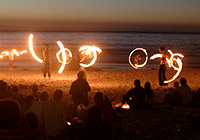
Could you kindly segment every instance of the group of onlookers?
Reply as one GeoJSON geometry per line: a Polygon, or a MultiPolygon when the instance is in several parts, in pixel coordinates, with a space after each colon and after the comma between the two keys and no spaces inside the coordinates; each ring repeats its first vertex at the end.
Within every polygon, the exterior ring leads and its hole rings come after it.
{"type": "Polygon", "coordinates": [[[32,88],[32,93],[26,97],[22,94],[20,94],[17,86],[9,87],[6,82],[0,81],[0,124],[0,139],[19,139],[44,140],[48,139],[52,140],[73,139],[83,139],[87,140],[102,139],[114,139],[114,115],[112,106],[110,102],[107,97],[100,92],[96,93],[94,97],[95,105],[88,109],[85,108],[89,105],[88,96],[88,91],[90,91],[90,86],[86,80],[85,73],[82,71],[78,73],[78,79],[72,83],[70,90],[70,94],[72,94],[72,99],[74,103],[74,108],[76,108],[74,111],[75,116],[69,113],[69,108],[62,102],[63,94],[63,90],[57,90],[54,92],[53,99],[49,99],[49,94],[44,91],[40,93],[36,84],[32,88]]]}
{"type": "Polygon", "coordinates": [[[174,87],[173,89],[169,89],[164,96],[163,100],[164,102],[165,103],[166,103],[174,105],[187,105],[196,104],[192,101],[196,99],[195,94],[193,94],[190,88],[187,83],[186,79],[185,78],[181,78],[180,81],[181,86],[180,87],[178,82],[174,82],[174,87]]]}
{"type": "MultiPolygon", "coordinates": [[[[80,71],[77,76],[77,80],[72,83],[69,93],[72,95],[72,99],[74,103],[75,113],[72,115],[69,110],[71,109],[62,103],[63,95],[63,91],[58,89],[54,92],[53,99],[49,99],[49,94],[45,91],[40,93],[37,85],[32,86],[32,93],[26,97],[22,94],[20,94],[17,86],[9,87],[5,81],[0,81],[0,131],[0,139],[19,139],[44,140],[48,139],[52,140],[71,139],[80,139],[91,140],[100,139],[98,140],[107,139],[115,139],[114,117],[115,118],[114,110],[111,103],[107,97],[100,92],[97,92],[94,96],[94,105],[89,108],[88,93],[91,89],[86,79],[85,71],[80,71]]],[[[130,109],[135,110],[148,109],[153,107],[154,101],[154,92],[151,88],[151,84],[149,82],[145,82],[144,89],[141,85],[139,80],[135,80],[134,85],[136,86],[127,92],[123,97],[122,103],[127,103],[130,107],[130,109]]],[[[181,86],[180,87],[178,82],[174,82],[174,88],[167,91],[164,97],[164,103],[175,105],[188,105],[194,102],[200,105],[200,90],[193,96],[185,78],[181,78],[180,82],[181,86]]]]}
{"type": "Polygon", "coordinates": [[[122,103],[127,103],[130,107],[130,109],[134,109],[138,110],[143,109],[147,107],[149,108],[149,107],[151,108],[153,104],[154,100],[154,92],[151,88],[151,84],[148,82],[146,82],[144,87],[146,88],[141,87],[140,80],[136,79],[134,83],[135,87],[127,92],[127,93],[123,96],[122,103]]]}

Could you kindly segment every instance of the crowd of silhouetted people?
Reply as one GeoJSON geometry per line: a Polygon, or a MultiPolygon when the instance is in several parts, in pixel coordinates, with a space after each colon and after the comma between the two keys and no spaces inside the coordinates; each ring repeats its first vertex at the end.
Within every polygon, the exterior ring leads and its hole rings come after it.
{"type": "MultiPolygon", "coordinates": [[[[37,85],[32,86],[32,93],[26,96],[20,93],[18,86],[8,86],[7,83],[1,80],[0,85],[0,139],[14,140],[53,140],[72,139],[95,140],[109,140],[116,139],[115,120],[115,112],[109,99],[102,92],[97,92],[94,96],[94,105],[87,109],[89,104],[88,93],[91,89],[89,84],[86,79],[85,71],[80,71],[77,76],[78,78],[71,85],[69,93],[71,94],[74,105],[74,110],[73,115],[62,101],[63,97],[63,91],[58,89],[54,92],[53,99],[49,99],[49,93],[45,91],[40,92],[37,85]]],[[[154,102],[154,91],[152,90],[150,82],[146,82],[143,89],[139,80],[135,80],[133,89],[131,89],[123,96],[122,101],[123,104],[127,103],[130,107],[130,110],[141,110],[153,108],[154,102]]],[[[163,98],[163,102],[168,104],[184,106],[193,104],[199,106],[200,104],[200,88],[194,95],[192,92],[185,78],[181,78],[180,83],[180,87],[178,82],[173,83],[175,88],[167,90],[165,95],[163,98]]]]}

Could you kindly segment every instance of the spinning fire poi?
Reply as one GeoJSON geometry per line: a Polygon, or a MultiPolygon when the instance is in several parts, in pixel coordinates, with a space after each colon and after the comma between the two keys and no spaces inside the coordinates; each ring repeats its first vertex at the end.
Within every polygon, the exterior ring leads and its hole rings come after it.
{"type": "MultiPolygon", "coordinates": [[[[84,45],[86,46],[82,46],[79,50],[81,57],[80,57],[81,59],[79,65],[82,67],[88,67],[93,66],[97,59],[97,51],[100,54],[102,51],[100,48],[93,46],[84,45]],[[87,64],[89,58],[90,62],[88,63],[87,64]]],[[[60,49],[61,50],[56,53],[56,56],[59,62],[62,63],[62,64],[58,72],[60,74],[62,73],[64,69],[66,64],[69,64],[72,59],[72,54],[70,50],[66,48],[64,48],[63,43],[62,45],[61,41],[57,41],[57,43],[60,49]],[[62,61],[60,58],[60,53],[62,56],[62,61]]],[[[38,57],[35,53],[33,47],[33,34],[30,34],[29,37],[29,49],[31,53],[35,60],[39,62],[40,63],[44,63],[43,60],[38,57]]]]}
{"type": "Polygon", "coordinates": [[[81,57],[80,60],[80,66],[85,68],[88,67],[92,66],[96,61],[97,59],[97,51],[99,54],[103,51],[99,48],[94,46],[90,46],[86,45],[87,46],[82,46],[79,50],[81,56],[79,57],[81,57]],[[86,59],[88,58],[92,58],[93,59],[89,62],[91,63],[85,64],[84,61],[86,59]]]}
{"type": "Polygon", "coordinates": [[[28,52],[26,51],[28,50],[18,51],[15,49],[11,50],[13,51],[5,51],[1,52],[0,57],[1,58],[5,57],[3,56],[8,56],[9,60],[9,66],[10,70],[13,70],[14,56],[19,56],[28,52]]]}
{"type": "MultiPolygon", "coordinates": [[[[171,50],[168,50],[168,51],[170,54],[171,55],[170,58],[166,57],[164,61],[166,61],[166,65],[167,63],[170,68],[172,67],[172,68],[177,71],[176,73],[171,79],[167,80],[166,79],[163,81],[159,81],[159,84],[163,84],[161,83],[165,84],[169,83],[175,80],[179,75],[182,69],[182,62],[181,60],[185,57],[181,54],[177,53],[173,54],[171,50]],[[174,66],[174,62],[176,62],[178,66],[179,67],[174,66]],[[178,58],[179,57],[181,58],[178,58]]],[[[155,54],[149,58],[152,60],[156,58],[160,58],[162,62],[163,57],[162,59],[162,54],[155,54]]],[[[162,70],[159,70],[159,77],[160,76],[163,76],[161,75],[160,74],[162,74],[162,72],[160,72],[162,70]]],[[[158,80],[162,80],[164,79],[160,79],[158,80]]],[[[164,77],[160,77],[162,78],[164,77]]]]}
{"type": "MultiPolygon", "coordinates": [[[[62,73],[64,69],[66,64],[67,64],[71,61],[72,57],[72,54],[70,50],[66,48],[64,48],[63,44],[59,41],[57,41],[57,43],[60,49],[61,50],[57,52],[56,56],[59,62],[62,63],[62,64],[59,70],[58,71],[59,75],[60,74],[62,73]],[[61,51],[62,53],[62,57],[63,61],[61,61],[60,57],[61,51]],[[68,53],[68,59],[66,56],[66,50],[68,53]]],[[[44,61],[37,56],[34,51],[33,46],[33,34],[30,34],[29,37],[29,49],[31,53],[35,60],[39,62],[40,63],[44,63],[44,61]]]]}
{"type": "MultiPolygon", "coordinates": [[[[165,53],[165,49],[164,48],[160,48],[160,54],[155,54],[149,58],[152,60],[156,58],[160,58],[161,59],[159,71],[159,84],[162,85],[167,85],[167,83],[169,83],[175,80],[179,75],[182,69],[182,62],[181,60],[185,57],[181,54],[177,53],[173,54],[174,53],[170,50],[168,50],[168,53],[171,55],[169,59],[165,53]],[[165,74],[166,69],[166,65],[168,65],[170,69],[171,67],[176,71],[177,71],[176,73],[171,79],[167,80],[165,74]],[[174,64],[175,62],[177,65],[176,67],[174,64]]],[[[148,55],[146,50],[142,48],[135,48],[129,55],[129,62],[132,67],[136,69],[140,68],[145,66],[148,60],[148,55]],[[140,58],[139,59],[137,58],[136,57],[141,57],[139,56],[141,55],[136,55],[136,56],[134,60],[135,62],[136,63],[132,63],[132,55],[137,51],[143,51],[143,52],[145,55],[145,60],[142,64],[138,64],[135,60],[140,60],[140,58]]]]}
{"type": "Polygon", "coordinates": [[[60,51],[58,52],[57,52],[56,56],[59,62],[62,63],[62,64],[58,72],[60,75],[64,69],[66,64],[69,64],[72,59],[72,54],[70,50],[66,48],[64,48],[63,43],[62,45],[61,41],[57,41],[58,46],[60,47],[60,51]],[[60,56],[60,55],[62,51],[62,55],[63,61],[61,61],[60,56]],[[66,50],[67,52],[68,55],[66,55],[66,50]]]}
{"type": "Polygon", "coordinates": [[[146,50],[142,48],[137,48],[133,50],[129,55],[129,62],[132,67],[136,69],[140,68],[145,66],[148,60],[148,55],[146,50]],[[133,64],[131,60],[132,56],[134,53],[135,52],[139,50],[139,51],[143,51],[143,53],[144,53],[146,57],[144,58],[146,58],[144,62],[144,63],[139,65],[138,62],[140,60],[141,60],[140,54],[137,54],[134,59],[135,63],[133,64]]]}

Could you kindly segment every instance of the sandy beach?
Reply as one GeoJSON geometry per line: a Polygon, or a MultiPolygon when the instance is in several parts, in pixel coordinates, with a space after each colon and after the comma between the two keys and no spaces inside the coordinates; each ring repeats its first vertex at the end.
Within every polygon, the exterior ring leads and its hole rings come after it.
{"type": "MultiPolygon", "coordinates": [[[[130,89],[134,87],[134,80],[138,79],[141,81],[141,85],[144,86],[145,82],[149,81],[150,82],[155,93],[155,102],[162,102],[162,97],[164,94],[164,89],[168,89],[173,87],[173,82],[166,86],[161,87],[158,83],[158,70],[134,70],[130,71],[86,71],[88,81],[90,85],[92,90],[89,94],[89,100],[92,105],[93,99],[93,95],[99,91],[105,93],[111,101],[113,105],[121,101],[121,97],[130,89]]],[[[48,91],[51,97],[56,89],[60,89],[64,91],[65,96],[64,100],[70,104],[71,102],[71,97],[69,94],[69,89],[72,82],[78,77],[76,76],[78,71],[66,71],[61,74],[58,74],[57,71],[52,71],[52,79],[43,79],[42,71],[36,71],[23,70],[19,71],[0,71],[0,79],[1,79],[7,82],[9,86],[16,85],[20,87],[20,92],[25,95],[31,94],[30,89],[35,84],[39,86],[39,91],[48,91]]],[[[175,81],[179,81],[181,77],[185,77],[188,81],[188,85],[191,87],[192,91],[196,91],[200,86],[200,75],[199,73],[200,69],[183,69],[180,75],[175,81]]],[[[168,70],[167,75],[168,78],[172,77],[174,72],[168,70]]]]}
{"type": "MultiPolygon", "coordinates": [[[[136,112],[121,110],[116,110],[116,119],[115,121],[116,137],[121,140],[138,139],[199,139],[200,135],[199,130],[192,129],[186,121],[185,123],[185,118],[189,113],[194,112],[198,112],[199,108],[183,107],[176,107],[168,105],[158,104],[162,102],[162,98],[165,93],[164,90],[168,89],[173,87],[173,82],[168,85],[163,87],[159,86],[158,81],[158,70],[133,70],[131,71],[86,71],[88,81],[90,85],[92,90],[89,94],[89,98],[90,106],[94,105],[93,104],[93,97],[96,92],[100,91],[107,95],[113,105],[118,104],[121,100],[122,96],[130,89],[134,87],[133,84],[135,79],[140,79],[143,87],[144,83],[148,81],[152,84],[155,96],[155,105],[154,109],[141,111],[134,111],[136,112]]],[[[31,88],[34,84],[38,84],[40,92],[47,91],[52,99],[53,94],[56,89],[60,89],[64,91],[64,101],[69,108],[72,103],[71,95],[69,95],[69,89],[72,82],[76,79],[77,71],[66,71],[60,75],[56,71],[52,72],[52,76],[51,80],[47,79],[43,79],[42,71],[35,71],[23,70],[21,71],[0,71],[0,79],[6,81],[10,87],[12,85],[17,85],[20,89],[20,93],[24,94],[25,96],[31,94],[31,88]]],[[[200,69],[184,69],[181,73],[179,77],[174,81],[179,81],[181,77],[185,77],[187,79],[188,83],[194,93],[200,86],[200,74],[198,74],[200,69]]],[[[174,73],[168,70],[167,77],[168,77],[174,73]]],[[[197,118],[199,118],[200,113],[197,113],[197,118]]]]}

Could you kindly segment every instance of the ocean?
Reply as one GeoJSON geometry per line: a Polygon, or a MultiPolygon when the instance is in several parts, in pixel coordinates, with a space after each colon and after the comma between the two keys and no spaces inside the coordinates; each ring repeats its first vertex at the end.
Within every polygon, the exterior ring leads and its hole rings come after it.
{"type": "MultiPolygon", "coordinates": [[[[33,32],[34,37],[33,39],[34,49],[37,55],[42,59],[42,51],[44,48],[44,44],[50,44],[51,59],[52,63],[58,63],[56,56],[56,52],[60,51],[56,43],[59,39],[64,45],[64,46],[72,51],[73,56],[78,56],[78,50],[81,46],[86,45],[93,45],[98,47],[102,49],[102,53],[98,55],[97,62],[92,66],[103,70],[129,70],[133,69],[130,65],[128,61],[129,55],[132,50],[136,48],[143,48],[147,50],[149,57],[158,52],[159,48],[162,47],[172,50],[173,53],[180,53],[184,55],[183,64],[183,69],[194,68],[200,68],[200,35],[196,34],[170,34],[148,33],[102,33],[70,32],[33,32]]],[[[26,50],[29,52],[27,53],[15,58],[14,64],[13,64],[16,70],[28,69],[29,70],[40,70],[42,66],[39,62],[35,61],[29,51],[28,38],[31,32],[0,32],[0,53],[4,51],[15,49],[19,51],[26,50]]],[[[148,63],[144,67],[139,69],[157,69],[159,66],[159,59],[155,60],[148,60],[148,63]]],[[[8,70],[8,57],[0,58],[0,70],[8,70]]],[[[143,62],[145,57],[143,52],[137,51],[133,56],[140,53],[142,58],[139,63],[143,62]]],[[[168,57],[170,55],[167,53],[168,57]]]]}

